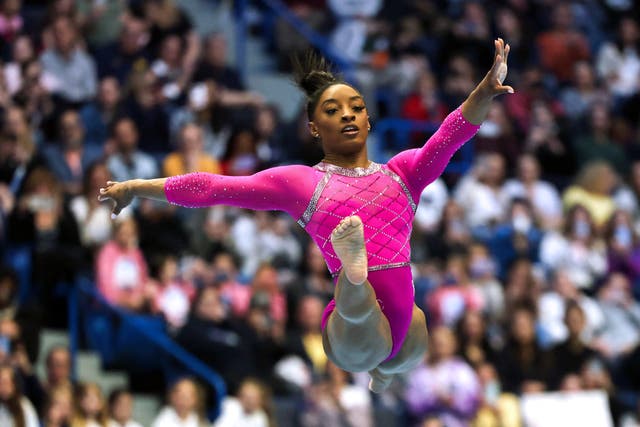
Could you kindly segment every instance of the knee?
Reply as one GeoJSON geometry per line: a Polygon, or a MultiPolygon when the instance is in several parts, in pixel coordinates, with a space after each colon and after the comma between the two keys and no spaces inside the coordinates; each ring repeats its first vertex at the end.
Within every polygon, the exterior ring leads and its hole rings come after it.
{"type": "Polygon", "coordinates": [[[392,345],[391,340],[386,340],[386,337],[382,337],[376,342],[358,342],[354,340],[347,345],[343,343],[334,343],[329,336],[324,342],[325,352],[328,358],[336,365],[342,369],[349,372],[367,372],[373,370],[378,366],[387,358],[391,351],[392,345]]]}

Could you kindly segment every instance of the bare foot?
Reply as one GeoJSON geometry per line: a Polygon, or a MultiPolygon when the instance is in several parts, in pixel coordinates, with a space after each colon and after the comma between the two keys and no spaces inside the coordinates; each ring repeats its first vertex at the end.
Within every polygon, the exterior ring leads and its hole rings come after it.
{"type": "Polygon", "coordinates": [[[350,282],[356,285],[362,284],[366,279],[368,274],[367,267],[367,256],[364,241],[363,223],[360,217],[354,215],[345,218],[336,226],[331,235],[331,241],[335,252],[342,263],[343,268],[347,278],[350,282]]]}
{"type": "Polygon", "coordinates": [[[391,384],[393,379],[393,375],[388,375],[382,373],[376,368],[368,372],[371,378],[369,384],[369,388],[372,392],[376,393],[380,393],[387,389],[391,384]]]}

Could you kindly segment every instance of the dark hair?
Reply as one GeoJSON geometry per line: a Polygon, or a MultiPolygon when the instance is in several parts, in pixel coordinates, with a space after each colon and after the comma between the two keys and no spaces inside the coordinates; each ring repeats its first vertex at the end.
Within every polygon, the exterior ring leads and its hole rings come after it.
{"type": "Polygon", "coordinates": [[[321,95],[329,87],[336,84],[345,84],[344,80],[339,76],[334,75],[331,70],[331,64],[323,57],[311,50],[305,53],[291,57],[294,71],[294,77],[297,84],[306,94],[307,102],[307,112],[309,120],[312,120],[314,111],[321,95]]]}
{"type": "Polygon", "coordinates": [[[112,412],[114,407],[120,398],[127,395],[131,395],[131,392],[126,388],[122,387],[114,389],[109,395],[108,400],[108,407],[110,412],[112,412]]]}
{"type": "Polygon", "coordinates": [[[10,372],[14,388],[14,392],[4,403],[8,411],[12,416],[14,423],[13,425],[17,427],[25,427],[26,423],[25,414],[21,402],[22,395],[17,371],[10,365],[6,363],[2,363],[0,366],[0,371],[6,370],[10,372]]]}

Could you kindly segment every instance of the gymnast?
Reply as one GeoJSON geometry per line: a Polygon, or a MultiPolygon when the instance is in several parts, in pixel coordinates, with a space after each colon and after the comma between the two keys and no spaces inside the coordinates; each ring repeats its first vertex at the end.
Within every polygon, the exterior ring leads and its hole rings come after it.
{"type": "Polygon", "coordinates": [[[115,216],[136,197],[150,198],[192,208],[223,204],[258,210],[281,210],[291,215],[319,246],[335,282],[334,298],[325,309],[322,320],[323,346],[328,358],[342,369],[352,372],[368,372],[371,378],[369,386],[372,391],[380,392],[387,388],[395,375],[409,371],[422,360],[427,349],[427,330],[424,313],[415,305],[411,271],[409,242],[416,205],[422,190],[442,173],[453,154],[478,131],[479,125],[486,117],[492,99],[500,94],[513,92],[512,87],[503,85],[506,75],[509,46],[497,38],[493,66],[461,106],[448,115],[437,131],[421,148],[402,151],[383,165],[368,160],[366,141],[371,126],[363,97],[355,88],[334,76],[323,58],[313,57],[299,65],[295,78],[307,96],[308,127],[314,138],[320,143],[324,153],[324,159],[315,166],[291,165],[267,169],[250,176],[233,177],[198,172],[166,178],[107,183],[98,196],[101,201],[111,200],[115,216]]]}

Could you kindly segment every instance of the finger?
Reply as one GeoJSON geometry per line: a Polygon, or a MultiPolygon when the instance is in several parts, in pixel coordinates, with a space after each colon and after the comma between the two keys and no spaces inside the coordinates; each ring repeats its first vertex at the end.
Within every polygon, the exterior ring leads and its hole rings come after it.
{"type": "Polygon", "coordinates": [[[503,59],[505,56],[505,44],[502,38],[498,38],[500,46],[500,54],[502,57],[503,59]]]}
{"type": "Polygon", "coordinates": [[[504,62],[507,63],[509,54],[510,52],[510,45],[508,44],[506,44],[505,49],[504,58],[504,62]]]}
{"type": "Polygon", "coordinates": [[[505,94],[512,94],[515,92],[513,88],[511,86],[507,85],[503,86],[498,86],[495,90],[498,95],[505,94]]]}
{"type": "Polygon", "coordinates": [[[490,75],[492,80],[496,79],[498,74],[498,70],[502,61],[502,57],[498,54],[495,59],[494,63],[489,71],[489,75],[490,75]]]}

